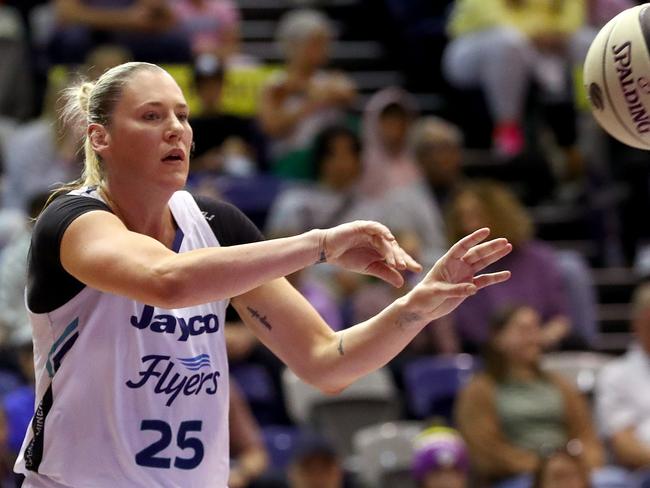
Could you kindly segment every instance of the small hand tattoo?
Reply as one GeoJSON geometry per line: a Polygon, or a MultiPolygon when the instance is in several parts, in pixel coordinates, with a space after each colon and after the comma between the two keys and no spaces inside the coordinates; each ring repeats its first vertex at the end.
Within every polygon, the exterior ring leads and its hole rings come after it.
{"type": "Polygon", "coordinates": [[[338,346],[338,348],[337,348],[340,355],[342,356],[344,355],[343,342],[343,334],[341,334],[338,346]]]}
{"type": "Polygon", "coordinates": [[[262,316],[258,311],[250,307],[247,307],[247,309],[251,314],[252,317],[256,319],[269,330],[273,329],[272,328],[271,324],[267,320],[266,316],[262,316]]]}
{"type": "Polygon", "coordinates": [[[410,327],[416,322],[421,321],[422,317],[419,313],[415,312],[405,312],[399,315],[397,319],[397,324],[400,329],[405,329],[410,327]]]}

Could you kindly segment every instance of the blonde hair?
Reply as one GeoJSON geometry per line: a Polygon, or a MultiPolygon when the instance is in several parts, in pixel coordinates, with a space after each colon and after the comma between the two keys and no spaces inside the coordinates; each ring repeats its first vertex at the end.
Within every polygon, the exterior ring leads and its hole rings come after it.
{"type": "Polygon", "coordinates": [[[533,226],[532,221],[527,211],[512,191],[502,184],[494,181],[484,180],[478,180],[473,182],[464,184],[455,194],[450,204],[446,217],[450,242],[455,242],[464,236],[465,232],[461,225],[458,208],[458,204],[462,197],[470,195],[477,199],[486,218],[485,224],[492,230],[491,237],[506,237],[515,247],[531,239],[533,235],[533,226]]]}
{"type": "MultiPolygon", "coordinates": [[[[65,89],[62,96],[64,103],[60,116],[64,127],[86,127],[93,123],[110,126],[114,110],[121,97],[124,88],[133,75],[142,70],[156,70],[165,71],[157,65],[141,62],[129,62],[114,67],[108,70],[95,81],[82,80],[70,87],[65,89]]],[[[104,181],[104,170],[101,159],[95,152],[84,129],[83,133],[84,145],[84,168],[80,178],[62,186],[55,191],[48,202],[61,193],[87,186],[101,186],[104,181]]]]}

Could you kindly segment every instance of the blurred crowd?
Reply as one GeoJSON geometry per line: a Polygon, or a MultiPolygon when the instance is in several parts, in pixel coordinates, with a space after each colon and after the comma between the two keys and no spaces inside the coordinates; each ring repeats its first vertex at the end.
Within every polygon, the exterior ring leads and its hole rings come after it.
{"type": "MultiPolygon", "coordinates": [[[[82,125],[59,117],[60,92],[79,77],[95,78],[111,67],[129,60],[156,62],[171,71],[188,98],[195,143],[187,189],[235,203],[272,239],[362,218],[386,223],[404,247],[428,269],[459,237],[485,226],[514,244],[514,251],[498,264],[512,271],[512,280],[467,299],[452,315],[431,324],[366,387],[353,387],[339,399],[321,397],[297,384],[231,310],[226,335],[232,371],[231,410],[231,488],[256,487],[327,488],[366,486],[441,488],[617,488],[650,486],[650,286],[642,280],[650,271],[650,223],[640,218],[650,206],[648,154],[623,146],[605,135],[591,118],[581,84],[581,64],[598,29],[619,12],[639,3],[631,0],[349,0],[350,15],[330,0],[285,0],[263,21],[245,18],[259,8],[255,2],[228,0],[0,0],[0,385],[0,487],[17,486],[10,469],[34,411],[31,333],[23,298],[32,225],[55,185],[80,177],[82,125]],[[595,352],[599,337],[598,299],[592,270],[625,267],[639,284],[627,307],[631,334],[626,354],[616,357],[595,352]],[[368,90],[346,60],[345,37],[377,39],[385,53],[384,60],[403,82],[368,90]],[[246,22],[273,31],[261,49],[246,49],[246,22]],[[428,88],[441,101],[432,108],[420,94],[428,88]]],[[[403,289],[320,264],[289,277],[335,331],[370,318],[401,295],[419,278],[408,275],[403,289]]]]}

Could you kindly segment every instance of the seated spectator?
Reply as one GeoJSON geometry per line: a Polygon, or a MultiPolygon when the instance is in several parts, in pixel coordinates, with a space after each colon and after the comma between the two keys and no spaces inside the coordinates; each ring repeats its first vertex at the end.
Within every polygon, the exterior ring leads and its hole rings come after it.
{"type": "Polygon", "coordinates": [[[81,64],[90,50],[98,44],[111,43],[122,45],[132,52],[134,59],[153,62],[186,62],[191,58],[189,44],[184,33],[174,29],[175,17],[166,0],[54,0],[57,25],[50,40],[48,48],[50,60],[54,63],[81,64]]]}
{"type": "Polygon", "coordinates": [[[469,455],[465,444],[462,438],[455,430],[441,427],[433,427],[424,431],[416,438],[412,464],[412,471],[413,477],[418,484],[418,488],[469,488],[468,476],[469,470],[469,455]]]}
{"type": "Polygon", "coordinates": [[[231,456],[231,466],[228,484],[228,488],[245,488],[250,485],[264,473],[269,463],[269,457],[263,442],[260,429],[247,403],[235,381],[231,379],[230,384],[229,425],[231,456]]]}
{"type": "Polygon", "coordinates": [[[581,448],[580,457],[589,469],[599,468],[604,462],[604,452],[591,422],[590,413],[586,402],[575,388],[561,377],[543,372],[540,368],[542,349],[541,318],[531,307],[520,306],[503,310],[493,321],[484,359],[485,372],[476,375],[458,397],[455,413],[458,427],[468,445],[473,466],[481,477],[492,482],[504,482],[503,486],[530,487],[530,477],[539,467],[545,453],[566,448],[570,442],[581,448]]]}
{"type": "Polygon", "coordinates": [[[240,22],[240,12],[235,2],[231,0],[176,0],[171,3],[179,27],[189,38],[193,55],[197,56],[201,54],[212,54],[224,61],[238,50],[240,22]]]}
{"type": "Polygon", "coordinates": [[[462,172],[463,136],[459,128],[443,119],[429,116],[421,118],[414,123],[409,135],[409,145],[414,158],[428,188],[436,200],[440,208],[444,208],[463,178],[462,172]]]}
{"type": "Polygon", "coordinates": [[[396,189],[376,198],[368,197],[359,191],[362,171],[361,155],[362,151],[359,139],[354,132],[344,126],[336,125],[327,128],[317,135],[313,150],[313,165],[315,169],[317,184],[309,184],[289,189],[279,196],[270,211],[267,223],[268,235],[291,235],[296,232],[301,232],[314,227],[323,227],[359,219],[380,221],[398,233],[414,235],[417,241],[422,262],[425,267],[431,266],[444,252],[446,247],[442,219],[435,203],[423,189],[413,186],[396,189]]]}
{"type": "Polygon", "coordinates": [[[504,265],[512,271],[512,278],[506,283],[488,290],[484,293],[470,297],[454,312],[453,319],[460,337],[468,350],[478,350],[489,334],[489,320],[501,307],[519,303],[528,305],[538,313],[543,321],[543,340],[545,346],[550,347],[558,344],[571,330],[571,324],[563,279],[557,257],[552,249],[546,244],[533,238],[532,222],[525,209],[507,188],[495,182],[477,181],[463,185],[450,201],[447,217],[447,229],[451,240],[482,227],[491,227],[493,237],[506,237],[513,245],[513,252],[504,258],[504,265]]]}
{"type": "Polygon", "coordinates": [[[194,86],[200,102],[199,110],[191,115],[191,123],[193,130],[195,147],[192,162],[192,171],[215,171],[228,174],[243,176],[252,174],[265,164],[265,140],[252,120],[221,113],[221,96],[227,67],[213,54],[202,54],[197,57],[194,64],[194,86]]]}
{"type": "Polygon", "coordinates": [[[334,449],[328,441],[316,434],[307,432],[302,435],[297,444],[288,469],[289,488],[344,488],[344,473],[341,461],[334,449]]]}
{"type": "Polygon", "coordinates": [[[2,62],[0,66],[0,117],[6,117],[17,120],[24,120],[32,116],[34,107],[33,92],[33,83],[29,66],[28,51],[28,42],[17,10],[12,7],[3,5],[0,1],[0,58],[2,62]]]}
{"type": "Polygon", "coordinates": [[[650,300],[650,283],[640,284],[634,293],[632,300],[631,321],[635,339],[630,345],[627,353],[603,367],[599,376],[595,395],[598,424],[609,444],[616,461],[629,469],[650,469],[650,300]]]}
{"type": "Polygon", "coordinates": [[[52,85],[48,87],[43,114],[40,118],[26,123],[15,129],[9,142],[2,147],[5,175],[3,182],[2,206],[27,213],[29,199],[41,192],[51,190],[56,184],[78,178],[81,171],[81,128],[74,119],[64,121],[57,117],[60,86],[52,85]]]}
{"type": "Polygon", "coordinates": [[[379,91],[370,98],[365,107],[363,117],[363,139],[364,149],[363,153],[364,169],[362,191],[368,195],[375,196],[382,196],[387,192],[393,189],[412,185],[417,182],[422,181],[422,175],[407,144],[407,136],[410,128],[417,115],[417,108],[414,100],[409,94],[397,87],[390,87],[379,91]]]}
{"type": "MultiPolygon", "coordinates": [[[[280,20],[276,36],[285,58],[285,66],[268,80],[262,91],[259,107],[259,120],[263,131],[271,141],[271,153],[279,171],[291,176],[304,177],[310,174],[309,168],[284,166],[293,164],[289,157],[308,148],[316,134],[326,126],[341,121],[356,96],[356,89],[350,78],[342,73],[322,69],[328,62],[328,52],[333,36],[333,30],[329,18],[317,11],[305,9],[290,11],[280,20]]],[[[302,165],[308,164],[301,160],[302,165]]]]}
{"type": "MultiPolygon", "coordinates": [[[[585,53],[580,49],[574,49],[574,42],[584,43],[577,36],[585,22],[585,2],[581,0],[564,1],[544,0],[457,0],[449,20],[448,33],[452,39],[443,56],[443,72],[452,85],[462,88],[481,88],[485,96],[494,126],[493,145],[498,153],[508,156],[514,156],[524,150],[525,142],[522,124],[525,103],[531,81],[537,82],[547,103],[571,102],[570,68],[583,63],[585,53]]],[[[564,120],[562,132],[575,138],[575,122],[564,120]]],[[[556,130],[559,144],[571,148],[575,140],[560,141],[560,132],[556,130]]]]}
{"type": "Polygon", "coordinates": [[[572,453],[568,450],[562,450],[551,454],[543,459],[536,473],[532,488],[591,488],[588,471],[580,457],[572,453]]]}
{"type": "Polygon", "coordinates": [[[31,338],[31,329],[25,304],[24,296],[27,279],[27,258],[31,242],[32,226],[44,206],[49,193],[41,193],[34,196],[29,202],[29,217],[26,221],[22,232],[15,236],[0,253],[0,344],[22,330],[27,332],[31,338]]]}

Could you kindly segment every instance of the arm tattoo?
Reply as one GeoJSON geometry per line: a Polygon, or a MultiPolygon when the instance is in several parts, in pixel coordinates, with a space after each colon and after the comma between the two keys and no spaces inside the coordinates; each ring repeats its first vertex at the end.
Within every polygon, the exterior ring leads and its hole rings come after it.
{"type": "Polygon", "coordinates": [[[339,342],[338,347],[338,351],[341,356],[345,355],[344,354],[343,343],[343,333],[341,333],[339,342]]]}
{"type": "Polygon", "coordinates": [[[326,254],[324,248],[320,250],[320,256],[316,264],[327,262],[327,259],[326,254]]]}
{"type": "Polygon", "coordinates": [[[397,324],[400,329],[406,329],[415,324],[415,322],[419,322],[422,318],[420,314],[416,312],[405,312],[399,315],[397,319],[397,324]]]}
{"type": "Polygon", "coordinates": [[[269,330],[273,329],[272,328],[271,324],[267,320],[266,316],[262,316],[258,311],[248,306],[247,305],[247,309],[250,313],[252,317],[256,319],[269,330]]]}

